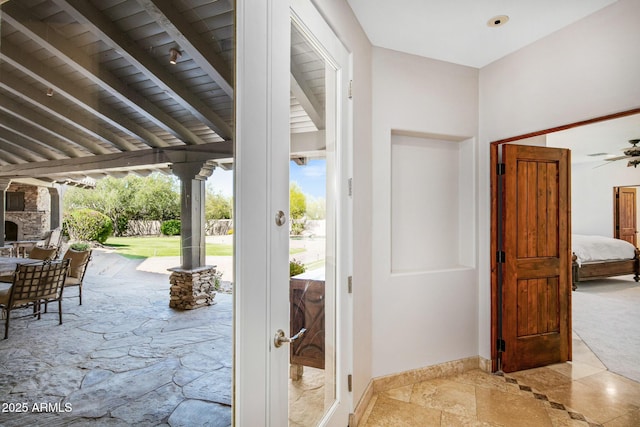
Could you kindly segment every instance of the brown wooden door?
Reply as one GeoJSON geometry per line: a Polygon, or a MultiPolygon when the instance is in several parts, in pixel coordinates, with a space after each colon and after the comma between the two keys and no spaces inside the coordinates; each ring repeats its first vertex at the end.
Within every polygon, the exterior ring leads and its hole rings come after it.
{"type": "Polygon", "coordinates": [[[504,253],[502,299],[502,337],[505,346],[501,356],[503,372],[510,372],[567,361],[571,359],[571,290],[570,223],[570,151],[565,149],[511,145],[503,145],[503,161],[505,165],[503,203],[503,247],[504,253]]]}
{"type": "Polygon", "coordinates": [[[628,241],[637,247],[637,238],[636,229],[637,222],[636,209],[636,187],[616,187],[614,190],[614,237],[620,239],[628,241]]]}

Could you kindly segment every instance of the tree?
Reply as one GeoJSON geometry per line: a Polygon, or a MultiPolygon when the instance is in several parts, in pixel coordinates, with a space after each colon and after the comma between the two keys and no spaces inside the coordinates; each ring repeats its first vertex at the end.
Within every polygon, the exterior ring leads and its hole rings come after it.
{"type": "Polygon", "coordinates": [[[301,235],[306,228],[306,220],[305,216],[306,212],[306,197],[299,186],[296,182],[290,182],[290,207],[291,229],[291,233],[294,235],[301,235]]]}
{"type": "Polygon", "coordinates": [[[126,230],[129,220],[157,220],[161,221],[179,218],[180,214],[180,197],[176,178],[155,173],[145,178],[132,175],[119,179],[108,177],[98,181],[95,189],[89,189],[71,188],[66,191],[64,199],[64,208],[67,212],[78,209],[87,208],[100,212],[109,217],[113,222],[115,235],[122,235],[126,230]]]}
{"type": "Polygon", "coordinates": [[[296,182],[290,182],[290,215],[292,219],[301,219],[305,216],[307,207],[306,204],[306,197],[299,186],[296,182]]]}
{"type": "Polygon", "coordinates": [[[307,210],[306,214],[307,218],[314,220],[320,220],[325,219],[326,215],[326,203],[325,199],[321,197],[317,198],[310,197],[310,199],[307,203],[307,210]]]}
{"type": "Polygon", "coordinates": [[[205,214],[206,220],[232,219],[232,203],[231,198],[227,198],[220,193],[215,193],[208,190],[206,195],[205,210],[205,214]]]}
{"type": "Polygon", "coordinates": [[[178,182],[175,177],[158,174],[153,174],[145,178],[138,178],[139,185],[132,201],[131,212],[133,217],[130,219],[164,221],[172,219],[178,219],[180,216],[180,190],[178,186],[178,182]]]}

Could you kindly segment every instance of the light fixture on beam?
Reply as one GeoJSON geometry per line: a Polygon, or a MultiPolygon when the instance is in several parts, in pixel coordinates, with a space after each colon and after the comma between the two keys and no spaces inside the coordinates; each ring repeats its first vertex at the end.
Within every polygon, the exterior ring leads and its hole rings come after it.
{"type": "Polygon", "coordinates": [[[181,57],[181,52],[178,50],[174,48],[171,48],[169,52],[170,54],[169,60],[170,64],[175,65],[180,57],[181,57]]]}
{"type": "Polygon", "coordinates": [[[46,92],[46,94],[48,97],[52,97],[54,93],[54,92],[53,88],[49,87],[46,92]]]}

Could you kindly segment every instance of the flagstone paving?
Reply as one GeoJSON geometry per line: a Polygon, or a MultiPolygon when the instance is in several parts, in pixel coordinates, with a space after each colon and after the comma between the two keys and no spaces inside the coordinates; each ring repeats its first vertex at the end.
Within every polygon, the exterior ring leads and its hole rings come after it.
{"type": "Polygon", "coordinates": [[[46,425],[171,426],[231,426],[232,355],[232,296],[227,293],[217,293],[214,305],[190,311],[179,311],[169,308],[169,274],[164,270],[177,265],[160,266],[155,272],[136,270],[141,260],[129,260],[103,250],[95,250],[83,287],[83,305],[79,307],[76,288],[66,289],[63,304],[63,325],[58,325],[57,307],[49,307],[51,311],[39,320],[30,318],[12,319],[8,339],[0,342],[0,426],[46,425]]]}

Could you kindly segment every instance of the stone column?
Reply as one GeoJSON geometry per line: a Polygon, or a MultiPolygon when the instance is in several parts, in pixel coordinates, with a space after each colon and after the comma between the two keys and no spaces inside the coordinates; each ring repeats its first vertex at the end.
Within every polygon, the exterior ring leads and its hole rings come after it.
{"type": "Polygon", "coordinates": [[[4,179],[0,179],[0,196],[2,200],[0,204],[0,247],[5,247],[5,221],[6,199],[6,190],[8,189],[12,179],[6,179],[2,178],[4,179]]]}
{"type": "Polygon", "coordinates": [[[48,187],[49,194],[51,199],[50,206],[50,229],[54,229],[62,226],[62,214],[61,205],[62,195],[58,187],[48,187]]]}
{"type": "Polygon", "coordinates": [[[202,161],[194,161],[190,162],[173,162],[172,167],[173,173],[181,179],[181,268],[171,268],[170,285],[170,307],[180,309],[192,309],[212,305],[216,294],[215,287],[217,279],[215,266],[206,266],[205,215],[205,182],[213,171],[213,167],[202,161]]]}
{"type": "Polygon", "coordinates": [[[214,304],[214,299],[216,295],[216,266],[206,266],[194,269],[186,270],[179,268],[171,268],[170,285],[170,307],[183,310],[200,308],[214,304]]]}

